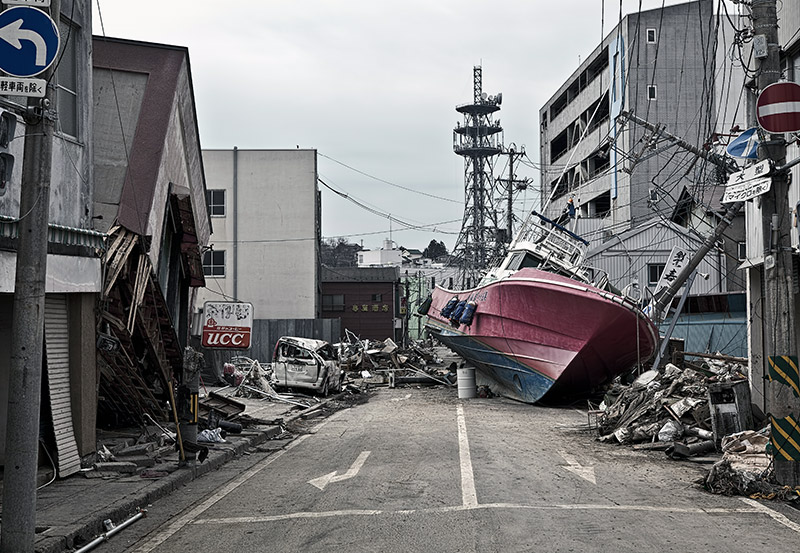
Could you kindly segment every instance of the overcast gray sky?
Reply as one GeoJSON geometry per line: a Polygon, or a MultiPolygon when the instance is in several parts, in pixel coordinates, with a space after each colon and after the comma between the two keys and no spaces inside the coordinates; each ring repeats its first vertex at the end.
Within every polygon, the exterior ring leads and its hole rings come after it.
{"type": "MultiPolygon", "coordinates": [[[[323,187],[323,236],[347,238],[373,249],[390,237],[403,247],[424,249],[431,239],[441,240],[452,250],[463,214],[464,162],[452,150],[452,129],[460,118],[454,106],[471,102],[473,65],[483,67],[483,90],[489,94],[504,93],[499,117],[507,144],[525,145],[531,159],[538,163],[538,110],[615,25],[620,15],[620,0],[229,0],[225,2],[205,0],[94,0],[94,34],[189,47],[202,148],[316,148],[319,153],[319,175],[326,183],[377,212],[413,225],[436,225],[436,231],[405,230],[401,223],[371,212],[323,187]]],[[[662,6],[662,0],[622,0],[623,13],[662,6]]],[[[519,210],[533,208],[535,193],[532,187],[517,206],[519,210]]],[[[538,173],[532,168],[522,166],[516,176],[531,178],[538,187],[538,173]]]]}

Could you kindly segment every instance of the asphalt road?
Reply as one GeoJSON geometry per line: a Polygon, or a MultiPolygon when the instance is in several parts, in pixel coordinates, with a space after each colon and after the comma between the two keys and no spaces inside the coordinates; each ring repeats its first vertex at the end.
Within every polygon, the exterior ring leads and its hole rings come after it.
{"type": "Polygon", "coordinates": [[[739,552],[796,550],[800,532],[800,512],[784,504],[763,504],[744,498],[719,497],[702,492],[694,483],[703,473],[703,466],[669,460],[659,452],[637,452],[628,448],[598,443],[587,430],[586,413],[577,409],[530,406],[498,398],[458,400],[455,389],[435,388],[377,389],[367,403],[334,414],[276,452],[256,451],[149,507],[149,516],[97,548],[101,552],[376,552],[420,552],[621,551],[739,552]]]}

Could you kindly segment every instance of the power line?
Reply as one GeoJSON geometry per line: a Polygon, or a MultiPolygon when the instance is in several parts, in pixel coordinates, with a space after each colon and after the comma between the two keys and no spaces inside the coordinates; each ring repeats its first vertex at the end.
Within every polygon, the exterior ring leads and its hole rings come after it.
{"type": "Polygon", "coordinates": [[[317,151],[319,156],[323,157],[357,173],[382,183],[410,192],[435,199],[448,202],[462,204],[462,201],[435,195],[408,187],[397,184],[362,171],[317,151]]]}

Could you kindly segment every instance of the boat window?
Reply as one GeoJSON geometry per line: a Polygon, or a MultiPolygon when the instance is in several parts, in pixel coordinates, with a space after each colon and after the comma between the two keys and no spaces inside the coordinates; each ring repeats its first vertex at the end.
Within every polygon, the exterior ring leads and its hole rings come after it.
{"type": "Polygon", "coordinates": [[[541,259],[529,253],[523,252],[515,252],[510,258],[505,268],[508,270],[515,271],[524,268],[539,268],[541,265],[541,259]]]}
{"type": "Polygon", "coordinates": [[[541,259],[530,254],[526,254],[523,260],[523,262],[520,268],[536,268],[540,267],[541,263],[541,259]]]}
{"type": "Polygon", "coordinates": [[[514,252],[509,258],[509,260],[504,268],[505,269],[514,271],[518,269],[521,262],[525,254],[520,252],[514,252]]]}

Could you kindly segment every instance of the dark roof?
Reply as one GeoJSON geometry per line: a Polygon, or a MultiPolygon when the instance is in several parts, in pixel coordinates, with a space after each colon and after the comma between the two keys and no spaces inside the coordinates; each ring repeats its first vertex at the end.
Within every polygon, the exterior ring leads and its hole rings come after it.
{"type": "MultiPolygon", "coordinates": [[[[92,67],[120,72],[142,73],[148,76],[144,90],[135,132],[129,144],[128,164],[117,217],[119,223],[139,234],[146,234],[149,215],[151,211],[174,104],[179,93],[182,77],[186,79],[192,104],[194,96],[187,47],[176,46],[107,37],[93,36],[92,67]]],[[[189,155],[196,155],[202,168],[196,117],[193,104],[190,112],[182,114],[194,119],[183,123],[189,131],[194,131],[194,136],[188,138],[189,155]],[[196,152],[190,149],[196,144],[196,152]]]]}
{"type": "Polygon", "coordinates": [[[367,268],[349,267],[330,267],[322,266],[321,277],[321,282],[393,282],[399,280],[399,269],[396,267],[371,267],[367,268]]]}

